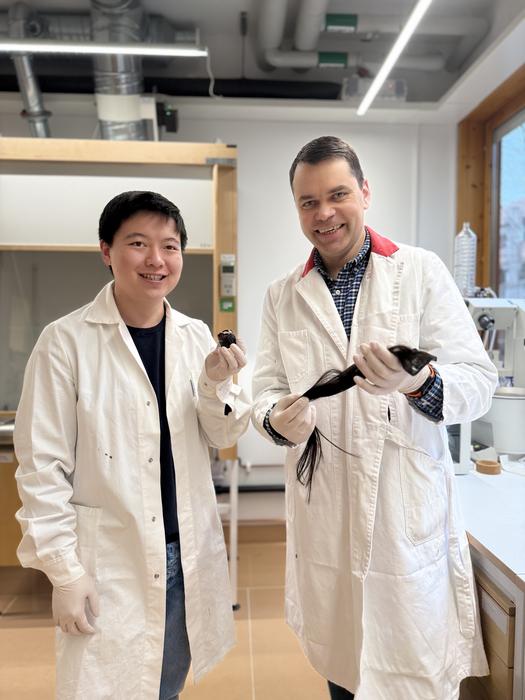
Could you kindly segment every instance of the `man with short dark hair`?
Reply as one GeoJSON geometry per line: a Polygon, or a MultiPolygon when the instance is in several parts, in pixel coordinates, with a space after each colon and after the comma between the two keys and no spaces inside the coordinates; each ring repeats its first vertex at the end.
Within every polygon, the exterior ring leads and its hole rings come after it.
{"type": "Polygon", "coordinates": [[[29,359],[15,425],[15,448],[19,464],[16,475],[22,506],[17,515],[23,534],[18,553],[22,565],[42,570],[53,584],[53,614],[57,629],[57,699],[108,698],[115,700],[177,700],[191,663],[196,680],[224,656],[234,642],[232,604],[225,548],[210,470],[209,447],[232,446],[248,426],[250,404],[232,378],[247,362],[242,348],[235,343],[228,348],[218,347],[205,324],[173,310],[165,298],[179,284],[187,236],[180,210],[163,196],[150,192],[125,192],[110,200],[100,217],[99,236],[103,261],[115,277],[92,302],[45,327],[29,359]]]}
{"type": "Polygon", "coordinates": [[[290,182],[303,233],[314,247],[308,261],[269,287],[265,300],[260,341],[253,380],[255,425],[265,437],[286,448],[287,565],[286,615],[313,667],[329,681],[331,699],[382,700],[457,700],[462,677],[488,673],[481,638],[468,545],[455,499],[454,474],[445,425],[476,420],[487,411],[498,379],[454,282],[440,259],[428,251],[392,242],[363,224],[371,190],[354,150],[339,138],[327,135],[303,146],[290,169],[290,182]],[[355,363],[364,376],[355,378],[357,387],[312,403],[302,396],[328,369],[343,370],[355,363]],[[438,360],[412,377],[388,348],[400,344],[436,355],[438,360]],[[308,482],[297,463],[315,426],[319,432],[323,456],[308,482]]]}

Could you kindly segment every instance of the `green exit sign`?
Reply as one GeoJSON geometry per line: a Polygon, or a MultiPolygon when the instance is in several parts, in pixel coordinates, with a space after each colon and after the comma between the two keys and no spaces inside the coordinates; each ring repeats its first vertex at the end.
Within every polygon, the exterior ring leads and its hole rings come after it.
{"type": "Polygon", "coordinates": [[[220,297],[220,311],[225,312],[235,312],[235,297],[220,297]]]}

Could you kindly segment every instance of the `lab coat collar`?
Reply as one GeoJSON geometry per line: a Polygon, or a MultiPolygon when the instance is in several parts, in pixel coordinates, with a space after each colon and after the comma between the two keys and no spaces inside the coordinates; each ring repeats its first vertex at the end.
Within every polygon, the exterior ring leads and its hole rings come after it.
{"type": "MultiPolygon", "coordinates": [[[[115,301],[113,292],[114,286],[114,280],[105,285],[88,307],[85,318],[86,322],[104,324],[119,324],[123,321],[115,301]]],[[[164,298],[164,304],[166,311],[166,315],[174,325],[179,326],[187,325],[191,319],[185,315],[172,308],[166,298],[164,298]]]]}
{"type": "MultiPolygon", "coordinates": [[[[389,257],[398,250],[398,246],[390,240],[380,235],[369,227],[365,227],[370,235],[371,243],[371,252],[384,257],[389,257]]],[[[311,253],[305,265],[301,276],[304,277],[314,268],[314,257],[315,247],[311,252],[311,253]]]]}

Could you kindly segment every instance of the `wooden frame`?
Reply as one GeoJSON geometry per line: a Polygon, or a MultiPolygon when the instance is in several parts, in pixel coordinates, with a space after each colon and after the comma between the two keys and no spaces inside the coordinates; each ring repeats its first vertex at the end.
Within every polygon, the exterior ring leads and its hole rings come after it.
{"type": "MultiPolygon", "coordinates": [[[[113,164],[121,164],[191,166],[203,166],[211,168],[213,192],[213,246],[209,249],[186,248],[185,254],[213,255],[213,331],[215,335],[224,328],[237,329],[237,309],[226,312],[220,309],[219,266],[221,254],[237,254],[237,191],[236,174],[237,150],[235,146],[223,144],[199,143],[157,142],[20,138],[0,137],[0,167],[5,170],[9,163],[63,163],[100,164],[102,169],[113,164]]],[[[0,244],[0,250],[70,251],[91,252],[98,250],[96,245],[63,245],[0,244]]],[[[236,459],[236,447],[221,451],[221,457],[225,459],[236,459]]]]}
{"type": "Polygon", "coordinates": [[[477,278],[480,286],[489,286],[491,281],[491,250],[490,241],[492,214],[492,145],[494,131],[500,126],[525,107],[525,63],[465,118],[458,124],[458,171],[456,225],[458,231],[464,221],[469,221],[478,235],[478,255],[477,278]]]}

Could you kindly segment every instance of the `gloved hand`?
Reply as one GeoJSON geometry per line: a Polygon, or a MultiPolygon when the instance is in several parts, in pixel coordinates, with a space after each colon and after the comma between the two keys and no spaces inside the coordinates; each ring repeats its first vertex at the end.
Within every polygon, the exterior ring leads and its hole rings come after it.
{"type": "Polygon", "coordinates": [[[417,391],[424,383],[431,372],[427,364],[416,376],[409,375],[403,368],[397,357],[384,346],[379,343],[373,341],[368,344],[361,344],[360,349],[360,354],[354,356],[354,362],[366,378],[356,377],[355,382],[358,387],[371,394],[382,395],[398,391],[405,394],[417,391]]]}
{"type": "Polygon", "coordinates": [[[52,607],[54,623],[61,628],[63,632],[78,636],[82,634],[92,634],[96,631],[89,622],[86,613],[86,603],[89,603],[90,612],[97,618],[99,614],[99,601],[93,578],[87,574],[83,574],[80,578],[66,585],[54,587],[52,595],[52,607]]]}
{"type": "Polygon", "coordinates": [[[280,399],[273,408],[269,417],[269,421],[272,428],[290,442],[296,444],[304,443],[307,440],[314,429],[316,420],[316,410],[314,405],[306,398],[302,398],[296,394],[291,394],[280,399]]]}
{"type": "Polygon", "coordinates": [[[223,381],[229,377],[234,375],[246,365],[245,347],[241,340],[237,339],[237,343],[232,344],[229,348],[218,346],[206,357],[205,364],[205,371],[208,378],[213,381],[218,382],[223,381]]]}

